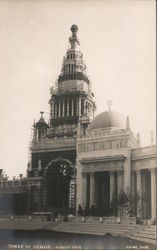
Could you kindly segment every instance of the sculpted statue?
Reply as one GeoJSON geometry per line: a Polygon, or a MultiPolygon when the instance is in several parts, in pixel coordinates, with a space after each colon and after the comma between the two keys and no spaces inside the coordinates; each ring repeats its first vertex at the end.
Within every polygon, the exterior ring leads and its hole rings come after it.
{"type": "Polygon", "coordinates": [[[41,171],[41,160],[39,160],[38,163],[38,170],[41,171]]]}

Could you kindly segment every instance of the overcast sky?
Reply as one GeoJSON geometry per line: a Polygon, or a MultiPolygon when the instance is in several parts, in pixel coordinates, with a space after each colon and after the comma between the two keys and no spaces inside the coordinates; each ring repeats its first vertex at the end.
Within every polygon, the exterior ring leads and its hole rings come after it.
{"type": "MultiPolygon", "coordinates": [[[[87,71],[92,81],[92,89],[95,95],[95,99],[97,107],[97,114],[108,109],[106,103],[110,98],[113,102],[112,109],[130,117],[131,130],[135,133],[140,132],[142,145],[145,146],[150,144],[150,131],[155,130],[156,124],[156,114],[155,77],[156,73],[155,56],[156,38],[155,29],[155,1],[136,0],[108,1],[87,1],[19,0],[20,1],[12,0],[0,0],[0,78],[0,165],[10,177],[17,175],[21,173],[26,174],[27,165],[29,154],[28,148],[31,137],[31,129],[34,118],[38,120],[40,116],[39,112],[42,110],[48,113],[49,109],[48,102],[50,98],[50,94],[49,89],[55,82],[60,73],[63,56],[65,55],[68,45],[68,39],[71,34],[70,30],[71,24],[77,24],[79,28],[78,35],[84,57],[84,61],[87,66],[87,71]]],[[[46,113],[44,118],[49,119],[46,113]]]]}

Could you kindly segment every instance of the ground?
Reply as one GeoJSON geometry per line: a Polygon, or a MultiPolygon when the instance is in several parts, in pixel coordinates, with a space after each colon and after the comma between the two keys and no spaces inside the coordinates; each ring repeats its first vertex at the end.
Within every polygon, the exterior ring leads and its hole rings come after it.
{"type": "Polygon", "coordinates": [[[43,249],[73,249],[77,250],[82,249],[80,250],[87,249],[95,250],[108,249],[117,249],[121,250],[126,249],[156,249],[156,247],[150,244],[140,242],[123,237],[117,237],[109,235],[101,236],[82,235],[78,234],[62,233],[55,232],[44,230],[29,231],[19,230],[21,231],[15,230],[0,230],[0,250],[16,249],[43,249]]]}

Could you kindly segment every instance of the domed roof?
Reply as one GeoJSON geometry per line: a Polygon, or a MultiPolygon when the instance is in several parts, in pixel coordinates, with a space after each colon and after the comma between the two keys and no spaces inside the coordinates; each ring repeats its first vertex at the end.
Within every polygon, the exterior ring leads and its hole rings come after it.
{"type": "Polygon", "coordinates": [[[118,113],[114,111],[105,111],[107,112],[103,112],[96,116],[91,123],[89,128],[90,132],[91,130],[100,129],[115,127],[116,128],[126,128],[126,121],[125,117],[118,113]]]}
{"type": "Polygon", "coordinates": [[[47,123],[45,121],[43,117],[43,113],[45,112],[41,111],[40,114],[41,112],[41,116],[37,123],[36,122],[35,127],[40,129],[41,128],[45,127],[49,127],[47,123]]]}

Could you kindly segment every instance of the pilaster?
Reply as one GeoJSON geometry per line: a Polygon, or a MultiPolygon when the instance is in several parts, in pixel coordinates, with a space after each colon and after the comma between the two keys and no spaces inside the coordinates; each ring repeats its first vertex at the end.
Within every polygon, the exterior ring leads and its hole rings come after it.
{"type": "Polygon", "coordinates": [[[157,169],[153,168],[151,170],[151,215],[153,221],[156,217],[156,170],[157,169]]]}
{"type": "Polygon", "coordinates": [[[118,196],[120,193],[123,189],[123,170],[118,170],[117,173],[117,186],[118,196]]]}
{"type": "Polygon", "coordinates": [[[87,173],[82,173],[82,206],[85,207],[86,205],[87,191],[87,173]]]}
{"type": "Polygon", "coordinates": [[[95,200],[95,178],[94,173],[90,173],[90,208],[93,204],[94,206],[95,200]]]}
{"type": "Polygon", "coordinates": [[[110,205],[112,202],[113,194],[115,190],[115,176],[113,171],[110,171],[110,205]]]}
{"type": "Polygon", "coordinates": [[[137,190],[137,194],[139,194],[139,200],[137,206],[137,216],[140,217],[141,217],[141,200],[142,196],[141,185],[142,176],[141,175],[141,170],[137,170],[136,173],[136,180],[137,184],[136,182],[137,190]]]}

